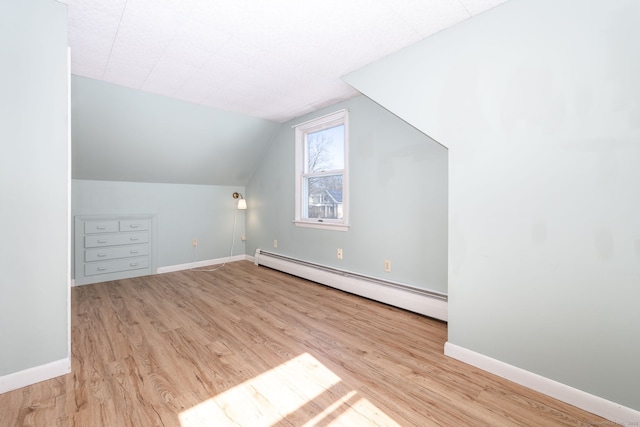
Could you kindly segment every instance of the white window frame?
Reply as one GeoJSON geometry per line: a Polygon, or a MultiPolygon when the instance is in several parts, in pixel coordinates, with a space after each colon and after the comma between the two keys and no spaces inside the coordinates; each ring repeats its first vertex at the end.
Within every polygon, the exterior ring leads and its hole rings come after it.
{"type": "Polygon", "coordinates": [[[343,109],[330,114],[313,119],[293,126],[295,133],[295,218],[293,222],[297,226],[342,231],[347,231],[349,227],[349,188],[348,171],[349,167],[348,154],[348,137],[349,133],[348,120],[348,109],[343,109]],[[343,215],[342,219],[327,219],[303,218],[303,214],[304,210],[303,203],[308,202],[304,200],[303,193],[304,189],[305,149],[306,135],[310,133],[337,126],[344,125],[344,168],[342,171],[343,194],[342,192],[343,203],[342,207],[343,211],[343,215]]]}

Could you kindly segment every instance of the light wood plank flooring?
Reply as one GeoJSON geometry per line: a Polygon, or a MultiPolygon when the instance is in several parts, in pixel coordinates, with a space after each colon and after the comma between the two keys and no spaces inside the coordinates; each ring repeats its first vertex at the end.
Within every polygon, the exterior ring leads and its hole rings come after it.
{"type": "Polygon", "coordinates": [[[253,426],[411,426],[606,425],[610,422],[442,355],[447,333],[447,324],[244,262],[235,262],[215,272],[186,271],[77,287],[72,290],[72,374],[0,395],[0,427],[9,426],[253,426]]]}

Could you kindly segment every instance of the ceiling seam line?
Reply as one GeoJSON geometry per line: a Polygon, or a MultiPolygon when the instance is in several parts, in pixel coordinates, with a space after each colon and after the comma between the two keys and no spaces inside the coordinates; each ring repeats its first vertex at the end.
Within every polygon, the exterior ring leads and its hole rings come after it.
{"type": "Polygon", "coordinates": [[[458,1],[461,6],[465,11],[468,15],[469,19],[470,18],[474,15],[472,15],[464,4],[462,0],[458,0],[458,1]]]}
{"type": "MultiPolygon", "coordinates": [[[[158,65],[160,61],[165,55],[169,47],[173,42],[175,39],[175,31],[174,34],[170,41],[167,43],[162,52],[153,66],[149,72],[144,79],[141,85],[140,84],[140,88],[143,88],[151,74],[154,72],[158,65]]],[[[175,88],[174,91],[175,93],[175,88]]]]}
{"type": "Polygon", "coordinates": [[[125,0],[125,2],[118,24],[111,47],[109,53],[105,67],[102,74],[102,78],[100,79],[104,80],[105,78],[106,72],[109,65],[112,54],[118,35],[124,14],[128,5],[128,0],[125,0]]]}

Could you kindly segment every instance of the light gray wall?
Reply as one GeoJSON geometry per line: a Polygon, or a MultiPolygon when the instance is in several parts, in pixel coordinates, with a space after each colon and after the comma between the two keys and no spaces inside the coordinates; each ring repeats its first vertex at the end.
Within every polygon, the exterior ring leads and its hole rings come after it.
{"type": "Polygon", "coordinates": [[[237,211],[236,207],[237,201],[231,197],[234,191],[244,193],[244,187],[199,185],[77,180],[72,180],[72,215],[129,214],[156,214],[156,235],[157,267],[164,267],[195,262],[195,253],[191,243],[194,238],[198,239],[198,260],[205,260],[229,257],[231,254],[232,234],[234,230],[234,215],[236,215],[235,238],[233,255],[244,255],[245,249],[241,238],[245,233],[245,211],[237,211]]]}
{"type": "Polygon", "coordinates": [[[443,292],[447,290],[447,150],[426,136],[366,98],[361,96],[283,124],[247,187],[247,253],[251,255],[258,248],[337,268],[443,292]],[[350,192],[350,228],[348,232],[320,230],[294,226],[294,133],[291,126],[343,108],[349,108],[350,192]],[[384,259],[392,260],[392,273],[384,273],[384,259]],[[338,260],[336,255],[337,247],[344,250],[344,260],[338,260]],[[278,239],[278,249],[273,248],[273,239],[278,239]]]}
{"type": "Polygon", "coordinates": [[[3,2],[0,8],[0,129],[0,143],[2,150],[0,157],[0,222],[4,225],[0,243],[0,376],[68,358],[68,216],[67,57],[66,6],[51,0],[33,0],[25,2],[3,2]]]}
{"type": "Polygon", "coordinates": [[[640,368],[640,309],[640,92],[640,3],[629,0],[593,1],[513,0],[346,77],[347,81],[385,107],[449,147],[450,210],[449,253],[449,341],[453,343],[640,411],[640,368]]]}
{"type": "Polygon", "coordinates": [[[265,151],[268,143],[279,126],[277,123],[223,111],[90,79],[72,75],[72,117],[73,179],[117,181],[173,183],[213,185],[245,185],[265,151]]]}

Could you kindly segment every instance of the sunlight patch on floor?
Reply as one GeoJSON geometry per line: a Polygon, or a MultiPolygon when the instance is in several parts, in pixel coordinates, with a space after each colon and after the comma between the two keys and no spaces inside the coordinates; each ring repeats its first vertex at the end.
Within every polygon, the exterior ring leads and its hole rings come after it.
{"type": "Polygon", "coordinates": [[[303,425],[303,427],[324,426],[346,426],[350,427],[357,426],[379,426],[400,427],[400,425],[394,421],[388,416],[365,398],[357,398],[357,391],[352,391],[325,409],[318,415],[314,417],[303,425]]]}
{"type": "Polygon", "coordinates": [[[299,425],[309,426],[322,425],[371,425],[374,419],[375,425],[399,426],[370,402],[358,396],[356,391],[343,389],[340,378],[311,355],[305,353],[201,403],[179,414],[181,427],[231,426],[269,427],[286,418],[294,418],[299,425]]]}

